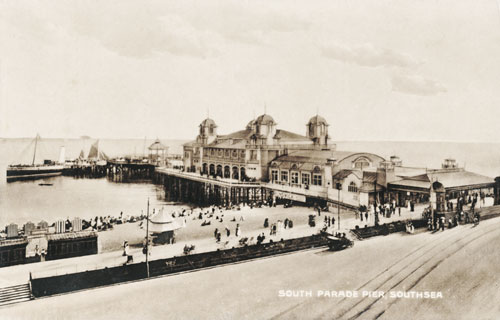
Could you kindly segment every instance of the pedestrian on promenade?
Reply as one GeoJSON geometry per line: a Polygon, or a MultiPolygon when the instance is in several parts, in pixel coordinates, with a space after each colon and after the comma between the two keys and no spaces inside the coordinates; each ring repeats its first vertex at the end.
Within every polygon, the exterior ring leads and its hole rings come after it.
{"type": "Polygon", "coordinates": [[[241,233],[240,225],[238,224],[237,224],[235,233],[236,237],[239,237],[241,233]]]}
{"type": "Polygon", "coordinates": [[[129,249],[129,245],[127,241],[125,241],[124,244],[124,254],[127,258],[125,264],[127,264],[131,262],[133,262],[133,257],[130,253],[129,249]]]}
{"type": "Polygon", "coordinates": [[[226,227],[226,232],[228,238],[230,235],[230,229],[226,227]]]}
{"type": "Polygon", "coordinates": [[[440,219],[440,225],[441,231],[444,231],[445,227],[445,218],[443,215],[440,219]]]}
{"type": "Polygon", "coordinates": [[[215,228],[214,233],[214,238],[217,238],[218,230],[218,228],[215,228]]]}
{"type": "Polygon", "coordinates": [[[367,223],[368,221],[368,212],[365,212],[365,217],[367,223]]]}

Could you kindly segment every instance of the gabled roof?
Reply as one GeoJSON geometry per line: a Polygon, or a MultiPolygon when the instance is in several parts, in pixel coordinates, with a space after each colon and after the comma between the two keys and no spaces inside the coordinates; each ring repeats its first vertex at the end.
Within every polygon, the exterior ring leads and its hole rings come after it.
{"type": "Polygon", "coordinates": [[[183,144],[183,146],[188,147],[193,147],[198,145],[197,141],[196,140],[192,140],[192,141],[187,142],[183,144]]]}
{"type": "Polygon", "coordinates": [[[458,189],[477,186],[482,187],[493,186],[494,182],[494,179],[486,176],[460,169],[446,170],[440,170],[430,171],[425,174],[410,177],[389,183],[392,187],[405,187],[418,188],[427,190],[430,189],[431,183],[437,181],[443,185],[445,189],[458,189]]]}
{"type": "Polygon", "coordinates": [[[328,150],[299,150],[295,151],[290,151],[288,154],[277,157],[274,161],[281,162],[301,162],[326,163],[328,159],[332,157],[333,152],[328,150]]]}
{"type": "Polygon", "coordinates": [[[210,144],[209,143],[209,147],[220,148],[234,148],[241,149],[245,148],[246,144],[246,140],[240,139],[226,139],[222,140],[217,140],[210,144]]]}
{"type": "Polygon", "coordinates": [[[361,174],[362,173],[358,170],[342,169],[344,170],[341,170],[333,176],[333,179],[339,180],[343,180],[349,176],[349,175],[353,174],[360,179],[362,178],[361,174]]]}
{"type": "Polygon", "coordinates": [[[301,140],[307,141],[311,141],[310,139],[305,136],[288,131],[279,129],[280,130],[276,130],[276,133],[274,137],[275,139],[288,140],[298,140],[303,141],[301,140]]]}
{"type": "Polygon", "coordinates": [[[454,169],[449,171],[441,171],[428,173],[429,181],[437,181],[441,183],[446,188],[454,188],[472,185],[492,184],[495,182],[494,179],[486,176],[475,173],[462,170],[455,171],[454,169]]]}
{"type": "Polygon", "coordinates": [[[218,136],[218,139],[249,139],[252,134],[252,130],[250,129],[244,129],[246,130],[242,130],[238,131],[225,135],[218,136]]]}

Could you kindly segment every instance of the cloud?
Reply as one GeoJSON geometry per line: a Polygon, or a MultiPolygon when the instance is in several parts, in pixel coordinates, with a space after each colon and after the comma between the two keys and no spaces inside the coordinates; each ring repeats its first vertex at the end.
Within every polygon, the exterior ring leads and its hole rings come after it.
{"type": "Polygon", "coordinates": [[[392,90],[398,92],[406,94],[418,95],[423,96],[430,96],[439,94],[447,91],[445,87],[441,84],[433,80],[425,78],[419,75],[406,75],[400,74],[398,75],[393,75],[391,78],[392,90]]]}
{"type": "Polygon", "coordinates": [[[149,57],[156,53],[168,53],[179,56],[186,56],[202,58],[217,51],[211,45],[213,35],[206,31],[197,30],[185,20],[175,15],[156,15],[150,12],[139,13],[130,11],[121,12],[119,19],[115,17],[111,22],[107,16],[95,15],[90,19],[86,17],[77,20],[73,26],[75,31],[81,35],[96,39],[106,48],[120,55],[140,58],[149,57]]]}
{"type": "Polygon", "coordinates": [[[219,7],[210,6],[194,9],[184,14],[197,29],[202,30],[211,30],[230,42],[238,43],[260,45],[265,45],[272,42],[269,38],[270,35],[281,33],[290,33],[297,32],[308,29],[312,23],[300,15],[293,12],[288,12],[282,8],[262,7],[244,4],[244,3],[235,2],[233,3],[227,3],[223,6],[219,7]]]}
{"type": "Polygon", "coordinates": [[[418,64],[418,62],[408,55],[396,52],[392,50],[383,48],[378,48],[369,43],[367,44],[351,47],[343,45],[337,44],[324,45],[320,46],[323,56],[332,59],[361,66],[372,67],[404,67],[402,68],[412,67],[418,64]]]}

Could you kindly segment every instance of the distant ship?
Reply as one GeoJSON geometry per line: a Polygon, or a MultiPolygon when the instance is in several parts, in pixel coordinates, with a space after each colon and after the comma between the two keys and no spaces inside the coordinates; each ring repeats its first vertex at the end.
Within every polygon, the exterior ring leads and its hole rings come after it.
{"type": "Polygon", "coordinates": [[[59,162],[57,163],[51,160],[44,160],[43,164],[35,164],[35,162],[37,147],[40,137],[38,134],[35,139],[35,143],[32,164],[26,164],[8,165],[6,174],[7,182],[12,182],[22,180],[31,180],[61,175],[63,170],[63,166],[65,155],[64,156],[65,151],[63,146],[61,150],[59,162]]]}

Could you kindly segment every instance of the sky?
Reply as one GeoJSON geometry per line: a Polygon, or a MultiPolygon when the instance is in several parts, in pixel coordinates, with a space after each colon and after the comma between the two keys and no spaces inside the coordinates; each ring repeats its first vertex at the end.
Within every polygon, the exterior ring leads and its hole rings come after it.
{"type": "Polygon", "coordinates": [[[38,133],[43,137],[73,138],[85,135],[102,138],[140,138],[195,139],[200,122],[209,115],[217,123],[219,135],[243,129],[250,120],[265,112],[273,116],[279,128],[305,134],[307,120],[318,113],[327,119],[332,140],[461,141],[500,142],[499,124],[500,114],[500,4],[495,0],[458,1],[454,0],[335,0],[281,1],[277,0],[141,1],[120,0],[116,1],[27,1],[1,0],[0,5],[0,137],[33,137],[38,133]]]}

